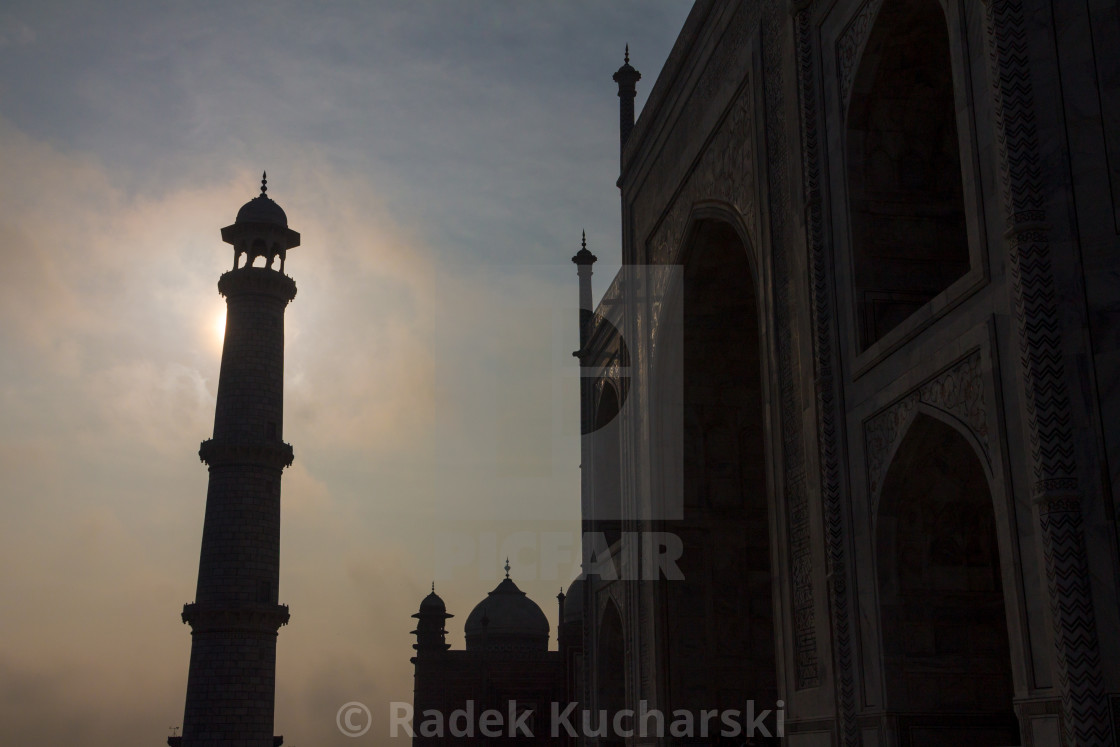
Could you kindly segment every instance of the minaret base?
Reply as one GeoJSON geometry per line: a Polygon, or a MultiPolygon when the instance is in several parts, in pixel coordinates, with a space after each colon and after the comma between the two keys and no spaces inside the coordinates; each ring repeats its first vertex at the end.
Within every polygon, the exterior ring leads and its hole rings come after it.
{"type": "MultiPolygon", "coordinates": [[[[167,743],[169,747],[182,747],[182,736],[172,736],[167,738],[167,743]]],[[[281,747],[284,739],[283,736],[274,736],[273,738],[272,747],[281,747]]]]}

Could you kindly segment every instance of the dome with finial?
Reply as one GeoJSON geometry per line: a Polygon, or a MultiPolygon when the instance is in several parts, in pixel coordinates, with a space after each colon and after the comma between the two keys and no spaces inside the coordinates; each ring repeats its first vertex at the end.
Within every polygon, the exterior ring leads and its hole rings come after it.
{"type": "Polygon", "coordinates": [[[261,193],[241,207],[236,217],[235,224],[252,223],[262,223],[279,225],[286,227],[287,223],[286,213],[277,203],[267,196],[267,176],[266,172],[262,174],[261,193]]]}
{"type": "Polygon", "coordinates": [[[433,581],[431,588],[431,593],[422,600],[419,610],[419,615],[432,614],[440,614],[446,612],[446,606],[443,600],[435,593],[433,581]]]}
{"type": "Polygon", "coordinates": [[[581,244],[581,249],[572,258],[572,262],[578,265],[590,265],[597,261],[597,257],[590,252],[587,248],[586,235],[585,229],[582,233],[581,244]]]}
{"type": "Polygon", "coordinates": [[[479,603],[475,607],[467,618],[464,628],[467,650],[480,651],[547,651],[550,627],[547,619],[541,608],[521,591],[509,576],[509,563],[507,558],[505,579],[479,603]]]}
{"type": "Polygon", "coordinates": [[[619,83],[623,83],[632,84],[641,79],[641,75],[630,63],[628,43],[625,45],[624,64],[617,70],[613,76],[614,80],[619,83]]]}
{"type": "Polygon", "coordinates": [[[445,651],[451,647],[446,641],[445,621],[454,616],[446,613],[446,607],[443,601],[435,592],[433,582],[430,594],[422,600],[418,612],[411,616],[418,620],[417,627],[411,633],[417,637],[417,641],[412,647],[422,654],[432,652],[445,651]]]}

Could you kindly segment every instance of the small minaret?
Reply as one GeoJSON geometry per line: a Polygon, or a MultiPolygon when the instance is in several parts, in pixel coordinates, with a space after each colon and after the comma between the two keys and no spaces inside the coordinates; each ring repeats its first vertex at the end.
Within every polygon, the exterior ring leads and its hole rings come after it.
{"type": "Polygon", "coordinates": [[[627,43],[624,58],[624,64],[613,74],[613,79],[618,85],[618,95],[620,99],[620,149],[624,147],[634,125],[635,120],[634,103],[636,95],[636,82],[641,79],[641,74],[629,64],[629,52],[627,43]]]}
{"type": "Polygon", "coordinates": [[[421,602],[418,613],[411,615],[418,620],[416,630],[410,632],[417,637],[417,641],[413,646],[420,656],[432,652],[442,652],[448,650],[451,645],[446,643],[446,636],[445,621],[454,616],[447,613],[445,603],[435,592],[433,581],[430,594],[421,602]]]}
{"type": "MultiPolygon", "coordinates": [[[[594,514],[589,501],[592,494],[592,486],[590,481],[592,456],[591,441],[588,437],[594,430],[594,380],[590,368],[589,347],[594,315],[591,280],[593,272],[592,266],[598,258],[588,250],[586,244],[586,233],[584,230],[581,241],[581,248],[570,260],[576,265],[579,284],[579,330],[580,348],[572,354],[580,360],[580,411],[581,433],[580,493],[581,497],[581,525],[582,537],[588,537],[595,528],[590,518],[594,514]]],[[[580,557],[585,557],[582,549],[580,557]]]]}
{"type": "MultiPolygon", "coordinates": [[[[417,637],[413,647],[417,653],[410,660],[414,667],[414,690],[413,705],[417,718],[427,710],[445,711],[447,700],[447,685],[445,681],[448,671],[447,666],[449,645],[446,641],[445,621],[453,616],[447,613],[444,601],[436,594],[433,581],[430,594],[425,597],[420,604],[418,612],[411,616],[417,620],[416,629],[410,632],[417,637]]],[[[412,740],[413,745],[434,745],[443,744],[448,740],[427,737],[419,732],[412,740]]]]}
{"type": "Polygon", "coordinates": [[[579,281],[579,319],[580,349],[575,355],[581,356],[586,350],[594,311],[592,295],[591,278],[593,274],[592,266],[598,259],[587,249],[586,240],[586,232],[583,231],[581,241],[581,248],[570,260],[577,265],[577,274],[579,281]]]}
{"type": "Polygon", "coordinates": [[[221,230],[222,239],[234,247],[233,269],[220,276],[217,288],[227,301],[227,318],[212,439],[203,442],[198,455],[209,467],[209,481],[195,601],[184,606],[181,619],[192,627],[192,645],[182,736],[167,740],[171,745],[273,747],[284,740],[273,736],[277,631],[289,618],[288,606],[278,604],[281,472],[293,462],[293,448],[283,441],[284,308],[296,296],[296,284],[283,271],[287,250],[299,246],[300,234],[288,228],[285,212],[267,196],[267,181],[262,177],[261,194],[241,207],[233,224],[221,230]],[[258,257],[264,266],[253,267],[258,257]]]}

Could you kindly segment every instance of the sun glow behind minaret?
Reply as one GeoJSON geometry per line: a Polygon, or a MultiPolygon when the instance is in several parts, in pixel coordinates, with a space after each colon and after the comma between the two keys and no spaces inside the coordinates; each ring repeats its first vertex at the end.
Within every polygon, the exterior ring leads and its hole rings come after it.
{"type": "Polygon", "coordinates": [[[222,349],[224,342],[224,338],[226,327],[226,310],[224,304],[215,314],[212,319],[211,325],[214,341],[218,350],[222,349]]]}

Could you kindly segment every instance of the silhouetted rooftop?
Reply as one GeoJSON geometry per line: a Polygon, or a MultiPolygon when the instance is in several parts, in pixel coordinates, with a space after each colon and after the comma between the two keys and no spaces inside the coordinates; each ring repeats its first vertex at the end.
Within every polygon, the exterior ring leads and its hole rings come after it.
{"type": "Polygon", "coordinates": [[[468,650],[521,648],[546,650],[550,628],[547,618],[539,606],[534,602],[507,576],[488,596],[475,606],[466,621],[464,628],[468,650]]]}

